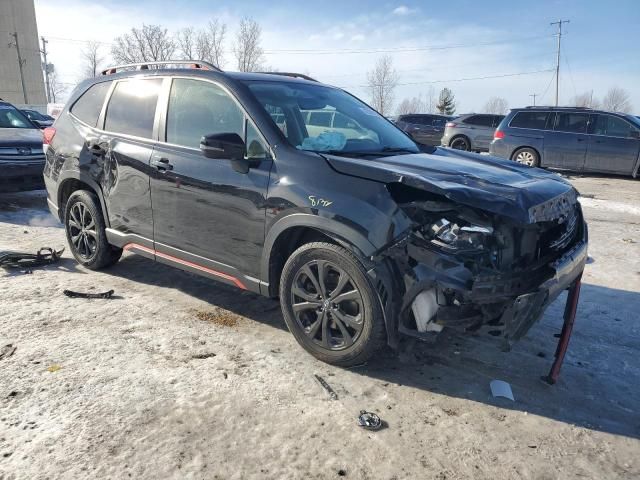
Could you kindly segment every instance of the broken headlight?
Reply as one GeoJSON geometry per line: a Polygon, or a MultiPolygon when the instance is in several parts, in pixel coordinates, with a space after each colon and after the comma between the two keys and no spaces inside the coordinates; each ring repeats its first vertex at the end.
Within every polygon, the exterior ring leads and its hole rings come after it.
{"type": "Polygon", "coordinates": [[[457,251],[469,251],[488,250],[493,243],[493,228],[484,226],[468,225],[461,226],[442,217],[441,219],[430,225],[428,229],[432,242],[449,249],[453,249],[457,251]]]}

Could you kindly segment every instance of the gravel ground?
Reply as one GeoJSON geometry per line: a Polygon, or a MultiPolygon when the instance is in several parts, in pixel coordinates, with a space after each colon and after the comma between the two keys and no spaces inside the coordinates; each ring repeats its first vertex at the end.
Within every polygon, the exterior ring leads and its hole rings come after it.
{"type": "MultiPolygon", "coordinates": [[[[258,297],[128,254],[114,268],[94,273],[77,266],[68,251],[56,266],[34,270],[32,275],[0,272],[0,348],[11,343],[17,350],[0,360],[0,479],[91,478],[323,479],[343,477],[361,479],[505,479],[640,478],[640,464],[640,180],[603,177],[571,177],[581,193],[590,228],[592,262],[587,266],[575,330],[558,385],[550,387],[539,380],[550,366],[562,321],[563,295],[511,353],[501,353],[497,339],[443,333],[434,344],[405,342],[399,355],[386,352],[364,367],[345,370],[322,364],[305,353],[286,330],[276,301],[258,297]],[[375,434],[358,428],[356,418],[361,408],[377,412],[388,426],[375,434]],[[114,289],[117,297],[111,300],[69,299],[61,293],[64,288],[97,291],[114,289]],[[491,397],[489,381],[500,378],[511,384],[516,402],[491,397]],[[339,396],[332,401],[313,376],[320,374],[339,396]]],[[[46,209],[44,193],[0,195],[0,249],[34,250],[39,247],[65,245],[64,232],[46,209]]]]}

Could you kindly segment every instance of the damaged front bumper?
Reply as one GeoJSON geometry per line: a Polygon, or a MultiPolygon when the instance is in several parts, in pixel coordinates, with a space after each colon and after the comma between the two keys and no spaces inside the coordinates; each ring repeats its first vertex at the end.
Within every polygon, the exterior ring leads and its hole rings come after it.
{"type": "Polygon", "coordinates": [[[377,267],[370,270],[380,294],[386,318],[389,344],[397,348],[398,333],[426,339],[445,327],[468,332],[486,333],[504,338],[506,351],[515,342],[524,336],[541,317],[548,306],[565,290],[569,289],[579,281],[587,259],[588,237],[587,226],[580,211],[578,227],[571,243],[550,261],[534,263],[517,271],[483,273],[474,275],[463,261],[432,248],[420,237],[410,233],[375,257],[377,267]],[[426,310],[428,318],[419,318],[426,310]]]}

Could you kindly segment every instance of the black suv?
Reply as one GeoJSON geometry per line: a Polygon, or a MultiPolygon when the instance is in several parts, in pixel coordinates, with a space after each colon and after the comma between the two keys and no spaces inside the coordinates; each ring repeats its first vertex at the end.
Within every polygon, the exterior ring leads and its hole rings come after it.
{"type": "Polygon", "coordinates": [[[579,278],[586,260],[587,234],[575,189],[559,176],[506,161],[453,150],[427,149],[440,155],[423,153],[407,135],[367,105],[346,92],[298,74],[226,73],[204,63],[168,62],[114,67],[77,88],[47,136],[48,146],[45,174],[50,210],[64,223],[70,248],[77,260],[88,269],[101,269],[118,261],[124,249],[264,296],[279,297],[286,324],[300,344],[319,359],[342,366],[360,363],[386,342],[395,348],[400,333],[426,338],[444,327],[502,335],[510,342],[521,338],[552,301],[579,278]],[[341,115],[328,126],[311,120],[320,111],[341,115]]]}
{"type": "Polygon", "coordinates": [[[490,149],[491,154],[531,166],[547,167],[582,172],[599,172],[637,176],[640,168],[640,118],[630,115],[583,108],[567,107],[527,107],[512,110],[500,124],[495,133],[490,149]]]}
{"type": "Polygon", "coordinates": [[[405,114],[399,115],[395,121],[396,125],[412,137],[417,142],[425,145],[436,146],[440,145],[442,136],[443,136],[447,122],[455,117],[435,114],[405,114]]]}

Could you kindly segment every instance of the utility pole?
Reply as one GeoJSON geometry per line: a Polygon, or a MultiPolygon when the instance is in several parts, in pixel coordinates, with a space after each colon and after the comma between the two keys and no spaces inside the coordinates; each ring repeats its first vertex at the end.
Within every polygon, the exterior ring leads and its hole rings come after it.
{"type": "Polygon", "coordinates": [[[536,106],[536,97],[540,95],[535,93],[533,94],[528,95],[533,98],[533,106],[536,106]]]}
{"type": "Polygon", "coordinates": [[[49,65],[47,61],[47,55],[46,44],[49,42],[42,35],[41,39],[42,43],[42,48],[41,52],[43,56],[44,61],[44,65],[45,81],[46,86],[47,102],[50,103],[51,101],[51,95],[49,75],[49,65]]]}
{"type": "Polygon", "coordinates": [[[563,20],[561,19],[557,22],[551,22],[550,25],[558,25],[558,31],[557,35],[558,39],[557,44],[557,54],[556,77],[556,86],[555,105],[557,108],[559,101],[559,75],[560,65],[561,47],[562,27],[563,23],[570,23],[570,20],[563,20]]]}
{"type": "Polygon", "coordinates": [[[28,100],[27,91],[25,85],[24,75],[23,68],[24,61],[21,56],[19,45],[18,36],[17,32],[15,32],[10,35],[14,38],[14,43],[10,43],[9,46],[15,46],[17,53],[18,62],[22,88],[23,92],[24,103],[28,105],[28,100]]]}

